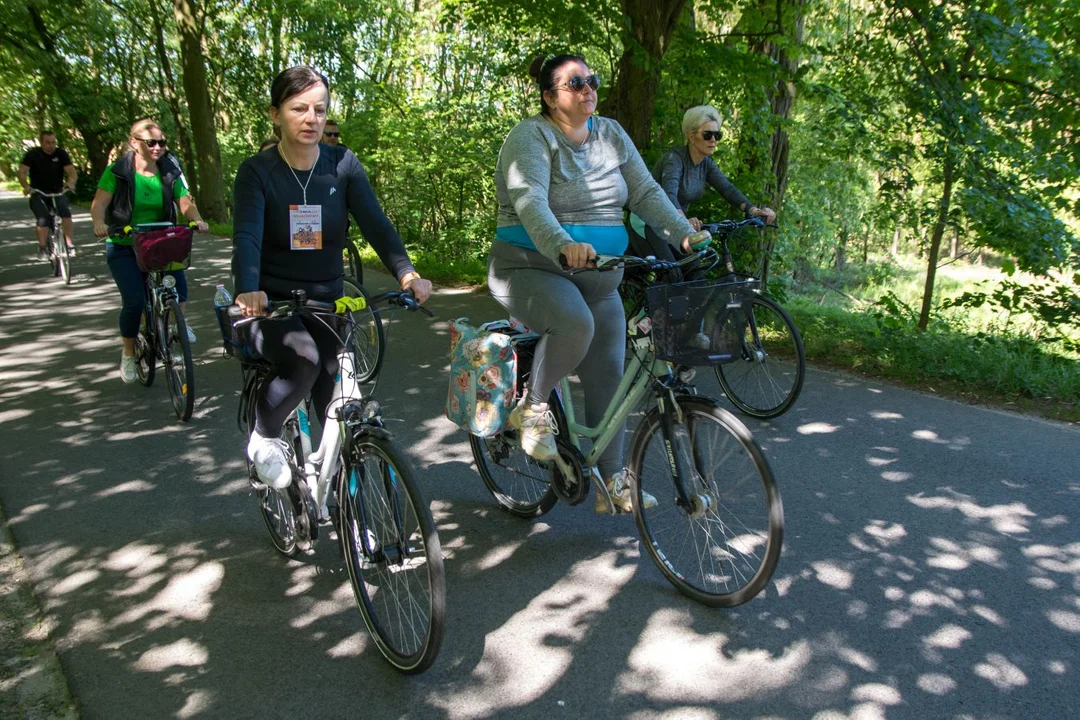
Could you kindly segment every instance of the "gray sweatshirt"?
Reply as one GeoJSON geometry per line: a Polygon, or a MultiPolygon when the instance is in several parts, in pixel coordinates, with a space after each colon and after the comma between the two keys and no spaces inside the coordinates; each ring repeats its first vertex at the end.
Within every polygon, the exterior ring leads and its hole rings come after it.
{"type": "Polygon", "coordinates": [[[653,171],[653,176],[663,188],[670,201],[685,212],[689,211],[690,206],[702,198],[706,184],[713,187],[733,206],[740,209],[744,202],[748,209],[752,205],[747,199],[730,181],[719,168],[713,159],[707,156],[698,164],[694,165],[687,146],[669,150],[657,164],[653,171]]]}
{"type": "Polygon", "coordinates": [[[693,231],[686,218],[679,214],[648,170],[627,134],[615,120],[593,115],[590,136],[580,147],[540,114],[523,120],[510,131],[500,151],[495,174],[496,193],[499,204],[497,226],[523,225],[539,252],[556,262],[561,246],[575,242],[561,225],[619,226],[623,224],[623,207],[627,206],[673,245],[678,245],[685,236],[693,231]]]}

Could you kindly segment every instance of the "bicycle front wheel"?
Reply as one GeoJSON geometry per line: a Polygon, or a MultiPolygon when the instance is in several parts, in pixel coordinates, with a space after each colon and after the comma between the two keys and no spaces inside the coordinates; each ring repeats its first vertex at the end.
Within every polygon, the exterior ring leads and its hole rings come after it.
{"type": "Polygon", "coordinates": [[[635,519],[648,554],[666,577],[682,594],[711,607],[732,607],[749,601],[767,585],[778,562],[782,544],[783,512],[780,495],[767,462],[746,426],[729,413],[700,398],[680,397],[678,401],[682,422],[676,424],[673,451],[682,460],[683,482],[691,507],[680,507],[663,435],[659,409],[652,410],[638,426],[631,446],[629,468],[633,490],[635,519]],[[649,493],[657,499],[655,507],[643,508],[642,493],[649,493]]]}
{"type": "Polygon", "coordinates": [[[195,393],[193,359],[185,320],[176,300],[170,299],[167,303],[162,325],[164,330],[163,342],[165,353],[165,362],[170,396],[175,413],[180,420],[185,422],[190,419],[193,410],[195,393]]]}
{"type": "Polygon", "coordinates": [[[753,299],[752,313],[741,337],[741,357],[730,363],[716,366],[715,371],[719,384],[730,401],[740,410],[750,416],[762,419],[777,417],[790,409],[801,391],[805,373],[805,351],[799,332],[787,312],[770,298],[758,296],[753,299]]]}
{"type": "Polygon", "coordinates": [[[55,228],[52,239],[55,268],[54,274],[63,278],[65,284],[70,284],[70,257],[62,230],[55,228]]]}
{"type": "Polygon", "coordinates": [[[155,330],[158,326],[153,314],[151,302],[148,300],[143,314],[142,323],[135,339],[135,354],[137,362],[137,376],[141,384],[147,387],[152,385],[155,377],[157,356],[156,347],[157,342],[155,330]]]}
{"type": "Polygon", "coordinates": [[[445,610],[445,573],[439,538],[430,510],[404,457],[389,439],[361,434],[351,440],[343,451],[344,465],[338,490],[340,536],[357,603],[368,629],[381,653],[398,670],[410,674],[424,672],[435,659],[443,638],[445,610]]]}
{"type": "MultiPolygon", "coordinates": [[[[378,312],[369,306],[364,309],[349,314],[356,323],[353,335],[353,346],[355,351],[357,375],[356,381],[360,383],[370,382],[378,375],[385,353],[385,332],[378,312]]],[[[359,283],[346,277],[343,287],[344,296],[363,297],[370,303],[369,296],[359,283]]]]}

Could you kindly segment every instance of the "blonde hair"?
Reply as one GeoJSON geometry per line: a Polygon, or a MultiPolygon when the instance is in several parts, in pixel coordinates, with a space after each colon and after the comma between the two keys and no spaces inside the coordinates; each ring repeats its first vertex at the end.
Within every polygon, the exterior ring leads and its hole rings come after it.
{"type": "Polygon", "coordinates": [[[706,123],[712,121],[722,125],[722,120],[717,110],[712,105],[700,105],[691,108],[686,111],[683,117],[681,128],[685,138],[689,142],[690,136],[706,123]]]}
{"type": "Polygon", "coordinates": [[[161,133],[161,129],[157,122],[150,118],[145,118],[135,122],[131,127],[129,135],[129,138],[137,138],[139,137],[138,133],[144,132],[152,129],[156,129],[161,133]]]}

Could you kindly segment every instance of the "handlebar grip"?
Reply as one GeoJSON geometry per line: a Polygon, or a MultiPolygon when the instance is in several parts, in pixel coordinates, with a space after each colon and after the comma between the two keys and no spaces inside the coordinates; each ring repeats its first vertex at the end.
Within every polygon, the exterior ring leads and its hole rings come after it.
{"type": "MultiPolygon", "coordinates": [[[[566,257],[563,253],[559,253],[558,259],[560,266],[564,271],[568,271],[582,268],[572,268],[568,265],[566,257]]],[[[596,268],[598,258],[594,255],[587,260],[586,267],[596,268]]]]}

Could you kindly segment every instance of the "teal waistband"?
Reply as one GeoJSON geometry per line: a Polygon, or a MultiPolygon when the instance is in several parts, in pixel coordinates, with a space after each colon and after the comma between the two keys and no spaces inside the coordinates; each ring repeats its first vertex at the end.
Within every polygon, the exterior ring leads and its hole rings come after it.
{"type": "MultiPolygon", "coordinates": [[[[591,244],[598,254],[621,255],[625,253],[629,242],[628,234],[624,225],[601,226],[589,225],[563,224],[561,226],[575,242],[591,244]]],[[[522,224],[496,228],[496,239],[527,249],[536,250],[535,245],[522,224]]]]}

